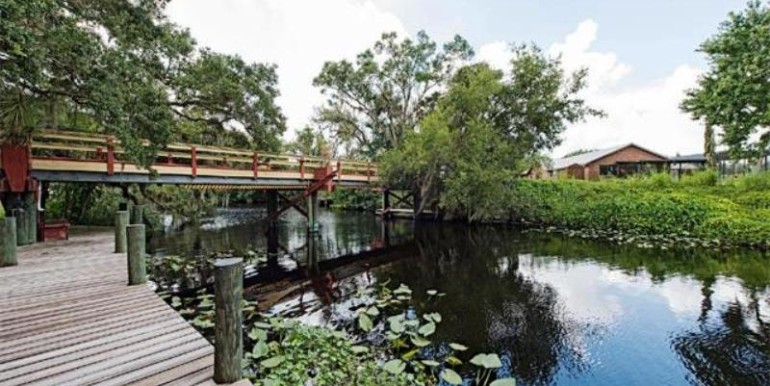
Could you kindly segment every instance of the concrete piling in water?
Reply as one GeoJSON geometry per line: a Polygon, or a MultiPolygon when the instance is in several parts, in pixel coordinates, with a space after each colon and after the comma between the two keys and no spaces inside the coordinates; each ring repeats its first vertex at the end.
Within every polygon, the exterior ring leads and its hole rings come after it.
{"type": "Polygon", "coordinates": [[[214,381],[219,384],[233,383],[242,379],[241,361],[243,353],[243,344],[241,328],[242,324],[242,312],[243,260],[239,258],[217,259],[214,264],[215,270],[215,344],[214,367],[214,381]]]}
{"type": "Polygon", "coordinates": [[[129,220],[129,211],[117,211],[115,217],[115,253],[126,253],[127,249],[127,239],[126,228],[128,224],[129,220]]]}
{"type": "Polygon", "coordinates": [[[17,265],[17,250],[16,219],[13,217],[7,217],[0,221],[0,266],[10,266],[17,265]]]}
{"type": "Polygon", "coordinates": [[[128,248],[127,253],[128,275],[128,285],[137,285],[146,283],[147,280],[145,254],[145,226],[142,224],[131,224],[126,227],[127,240],[128,248]]]}
{"type": "Polygon", "coordinates": [[[131,208],[130,224],[143,224],[144,214],[144,205],[133,205],[131,208]]]}

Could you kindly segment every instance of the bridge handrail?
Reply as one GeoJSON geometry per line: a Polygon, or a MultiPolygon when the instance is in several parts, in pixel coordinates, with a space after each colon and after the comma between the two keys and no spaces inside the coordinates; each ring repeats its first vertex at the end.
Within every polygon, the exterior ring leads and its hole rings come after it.
{"type": "MultiPolygon", "coordinates": [[[[190,144],[186,143],[170,143],[157,153],[154,165],[188,166],[194,169],[206,167],[246,170],[253,169],[255,178],[261,170],[291,170],[301,173],[304,180],[306,172],[311,179],[314,169],[330,167],[337,173],[339,178],[344,175],[366,176],[368,180],[378,175],[377,164],[363,161],[336,159],[327,159],[320,157],[264,152],[219,146],[190,144]]],[[[118,139],[110,135],[54,130],[41,130],[33,134],[31,144],[32,158],[66,159],[84,161],[96,161],[123,164],[131,164],[130,160],[125,157],[126,153],[118,139]]],[[[149,141],[144,141],[145,146],[149,146],[149,141]]]]}

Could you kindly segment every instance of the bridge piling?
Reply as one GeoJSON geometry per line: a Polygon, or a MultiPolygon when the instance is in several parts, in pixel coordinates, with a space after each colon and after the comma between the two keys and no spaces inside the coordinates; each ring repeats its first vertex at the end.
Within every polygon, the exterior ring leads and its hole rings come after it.
{"type": "Polygon", "coordinates": [[[12,215],[16,220],[16,225],[17,245],[20,246],[28,245],[28,237],[27,233],[29,229],[27,223],[29,218],[24,209],[17,208],[12,210],[12,215]]]}
{"type": "Polygon", "coordinates": [[[308,230],[309,233],[315,233],[319,231],[319,224],[317,223],[318,205],[318,193],[313,191],[307,198],[308,212],[307,210],[308,230]]]}
{"type": "Polygon", "coordinates": [[[214,362],[214,381],[219,384],[233,383],[238,381],[242,378],[241,359],[243,354],[242,323],[243,273],[243,260],[239,258],[227,258],[214,261],[215,273],[215,339],[214,362]]]}

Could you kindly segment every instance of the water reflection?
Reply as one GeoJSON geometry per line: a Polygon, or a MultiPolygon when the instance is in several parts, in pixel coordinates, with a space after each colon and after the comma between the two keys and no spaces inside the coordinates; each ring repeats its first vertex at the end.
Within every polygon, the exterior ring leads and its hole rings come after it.
{"type": "Polygon", "coordinates": [[[266,303],[310,323],[322,324],[349,318],[350,294],[378,282],[406,283],[419,295],[436,288],[448,295],[429,307],[444,315],[436,339],[461,342],[471,347],[471,352],[499,352],[509,370],[523,385],[649,385],[770,385],[770,258],[758,252],[653,251],[544,234],[528,234],[497,227],[468,227],[447,225],[419,225],[413,233],[408,223],[389,225],[367,215],[323,213],[324,232],[315,239],[306,238],[302,221],[288,222],[277,229],[282,248],[259,240],[266,231],[253,224],[221,230],[200,237],[201,248],[248,243],[282,251],[276,253],[274,277],[263,271],[261,281],[250,283],[246,292],[266,303]],[[291,248],[298,248],[293,266],[285,261],[291,248]]]}

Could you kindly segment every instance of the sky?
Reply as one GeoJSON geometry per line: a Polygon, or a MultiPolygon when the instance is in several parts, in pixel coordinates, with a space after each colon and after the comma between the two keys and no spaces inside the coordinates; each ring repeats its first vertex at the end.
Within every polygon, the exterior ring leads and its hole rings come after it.
{"type": "Polygon", "coordinates": [[[632,142],[660,153],[671,155],[702,152],[702,126],[680,111],[678,106],[686,90],[693,87],[706,68],[705,58],[697,50],[700,43],[717,32],[718,27],[730,11],[737,11],[745,7],[745,0],[451,0],[172,0],[167,10],[170,19],[189,30],[198,43],[221,52],[240,55],[248,61],[278,64],[280,96],[278,102],[288,120],[287,138],[310,121],[314,111],[324,100],[312,83],[325,61],[353,59],[357,53],[371,47],[384,31],[394,31],[403,36],[412,36],[423,29],[436,41],[445,42],[458,33],[473,45],[478,59],[504,69],[510,59],[510,43],[536,43],[550,55],[561,57],[566,70],[589,69],[589,84],[581,95],[590,105],[603,110],[607,116],[572,125],[563,133],[563,143],[550,153],[555,158],[577,149],[601,149],[632,142]]]}

